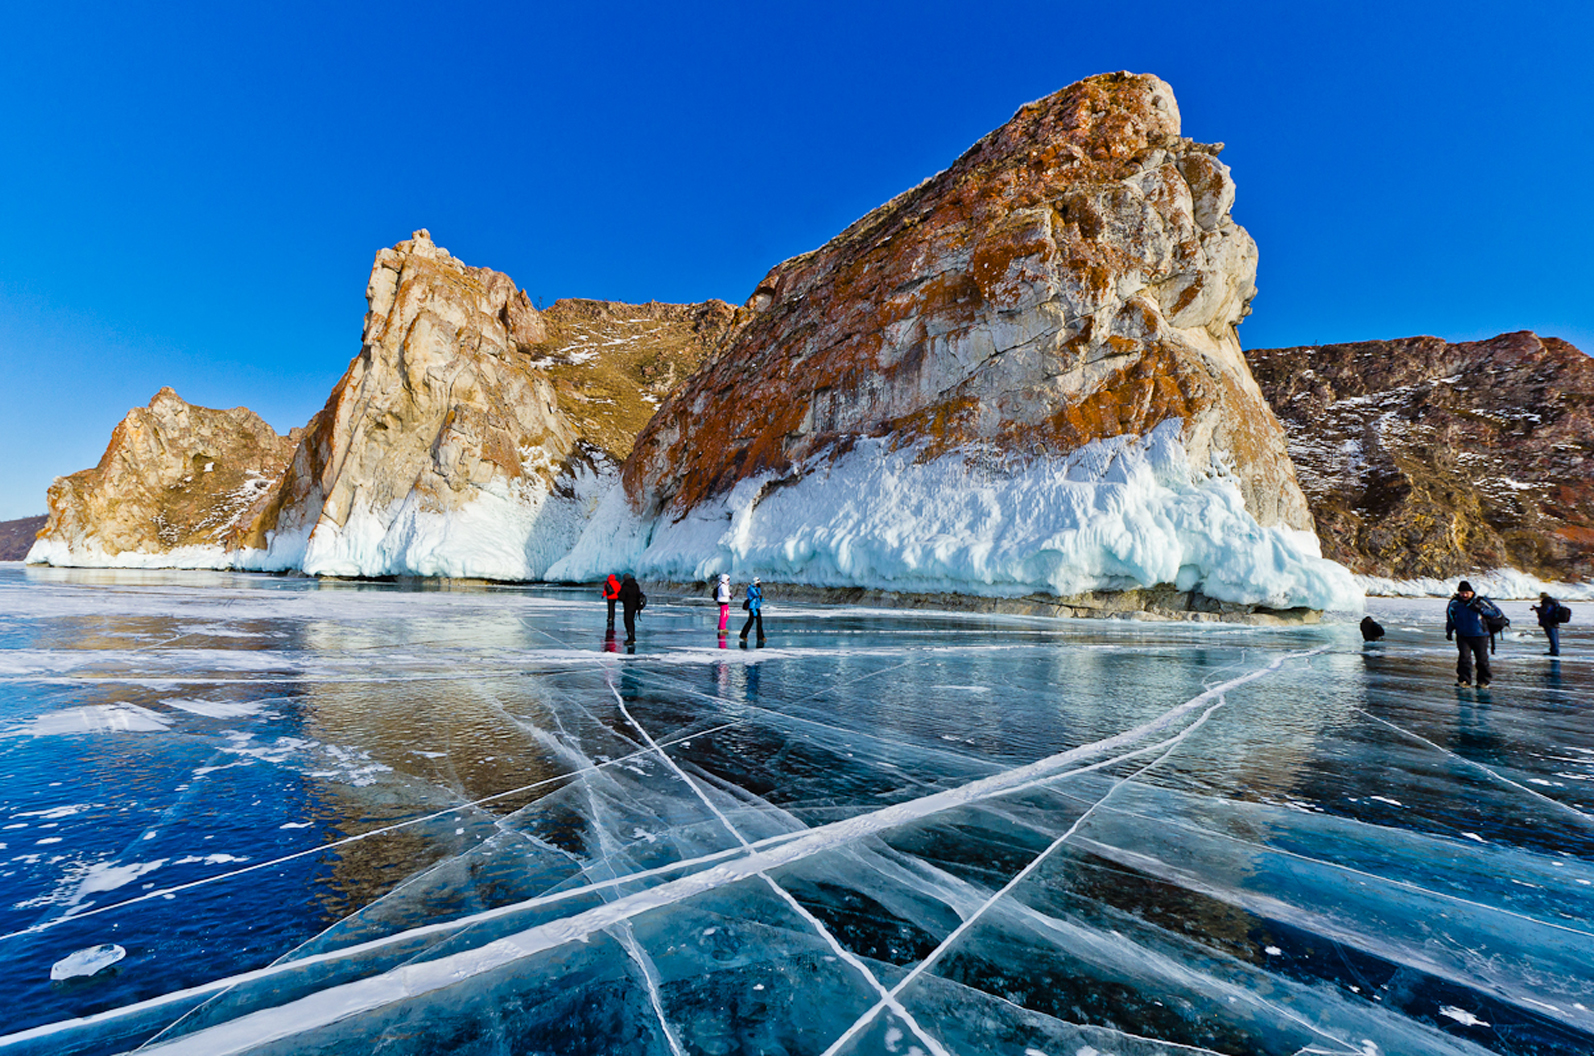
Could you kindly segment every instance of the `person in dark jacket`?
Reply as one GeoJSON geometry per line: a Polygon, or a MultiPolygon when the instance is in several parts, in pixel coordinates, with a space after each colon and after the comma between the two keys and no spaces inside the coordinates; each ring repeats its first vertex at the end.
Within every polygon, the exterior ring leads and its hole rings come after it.
{"type": "Polygon", "coordinates": [[[1384,628],[1370,616],[1364,616],[1360,624],[1360,629],[1364,642],[1374,642],[1382,638],[1385,633],[1384,628]]]}
{"type": "Polygon", "coordinates": [[[1470,583],[1464,580],[1458,584],[1457,591],[1448,604],[1446,612],[1446,640],[1455,640],[1458,648],[1457,686],[1471,685],[1474,657],[1477,665],[1477,683],[1480,689],[1490,685],[1492,674],[1488,657],[1489,631],[1481,615],[1470,606],[1475,594],[1470,583]]]}
{"type": "Polygon", "coordinates": [[[1546,592],[1541,592],[1539,604],[1531,607],[1537,616],[1537,622],[1546,634],[1549,644],[1549,648],[1546,655],[1559,657],[1559,622],[1557,618],[1560,606],[1558,601],[1546,592]]]}
{"type": "Polygon", "coordinates": [[[623,618],[626,635],[625,644],[635,644],[635,620],[637,612],[642,608],[642,592],[638,583],[630,572],[625,572],[618,593],[618,598],[623,610],[623,618]]]}
{"type": "Polygon", "coordinates": [[[765,639],[761,609],[762,599],[761,580],[755,577],[747,589],[746,604],[749,614],[740,635],[741,642],[745,643],[749,633],[757,622],[757,644],[764,645],[765,639]]]}
{"type": "Polygon", "coordinates": [[[602,590],[603,595],[607,603],[607,630],[613,631],[615,624],[615,612],[621,586],[619,578],[611,572],[607,578],[602,590]]]}

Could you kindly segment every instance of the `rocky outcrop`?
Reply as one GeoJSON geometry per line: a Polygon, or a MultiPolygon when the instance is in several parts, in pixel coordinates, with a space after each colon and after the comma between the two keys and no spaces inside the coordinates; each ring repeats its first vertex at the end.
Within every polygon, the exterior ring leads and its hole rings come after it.
{"type": "Polygon", "coordinates": [[[1523,331],[1480,341],[1451,344],[1434,337],[1249,351],[1246,358],[1287,432],[1290,451],[1318,528],[1325,554],[1361,574],[1397,579],[1452,578],[1507,566],[1549,581],[1594,578],[1594,361],[1567,342],[1523,331]]]}
{"type": "Polygon", "coordinates": [[[379,253],[371,276],[362,350],[309,427],[280,490],[244,542],[242,563],[345,576],[408,574],[521,580],[538,578],[573,543],[663,387],[695,366],[730,314],[728,306],[626,306],[564,301],[545,316],[505,274],[462,264],[418,230],[412,239],[379,253]]]}
{"type": "Polygon", "coordinates": [[[631,441],[670,387],[695,368],[734,314],[728,305],[634,305],[565,300],[540,313],[505,274],[465,265],[434,244],[425,230],[378,255],[370,279],[362,348],[311,423],[287,441],[247,411],[209,412],[183,404],[167,391],[120,426],[100,467],[59,481],[51,492],[52,520],[31,559],[61,564],[193,564],[351,576],[434,575],[516,580],[537,578],[573,541],[630,450],[631,441]]]}
{"type": "Polygon", "coordinates": [[[1258,522],[1310,529],[1311,522],[1285,453],[1282,434],[1245,365],[1235,330],[1255,292],[1256,247],[1229,214],[1235,188],[1218,150],[1180,137],[1180,114],[1171,89],[1156,77],[1113,74],[1091,78],[1024,108],[941,174],[859,220],[826,246],[777,266],[755,289],[726,348],[668,404],[639,440],[639,457],[626,469],[632,496],[657,508],[689,508],[758,473],[784,474],[816,452],[839,449],[856,437],[892,435],[900,444],[923,438],[937,451],[971,442],[1031,453],[1063,453],[1104,437],[1145,434],[1165,419],[1178,418],[1194,472],[1207,473],[1216,459],[1230,467],[1258,522]]]}
{"type": "MultiPolygon", "coordinates": [[[[694,578],[720,567],[841,584],[901,575],[917,589],[1080,590],[1151,585],[1161,577],[1208,584],[1217,561],[1264,562],[1271,547],[1300,569],[1312,560],[1311,521],[1276,420],[1246,366],[1235,331],[1255,291],[1256,247],[1229,214],[1235,187],[1216,147],[1184,139],[1173,91],[1152,75],[1109,74],[1088,79],[1024,108],[940,174],[865,216],[820,249],[781,263],[756,286],[722,347],[645,427],[623,472],[631,524],[614,508],[554,574],[589,575],[607,564],[633,563],[664,578],[694,578]],[[1243,534],[1242,551],[1199,553],[1220,523],[1243,534]],[[840,483],[876,498],[870,507],[838,512],[840,483]]],[[[1332,592],[1318,567],[1287,585],[1262,569],[1233,566],[1225,573],[1252,602],[1321,603],[1332,592]]]]}
{"type": "Polygon", "coordinates": [[[19,561],[24,559],[34,543],[38,533],[44,526],[48,519],[47,514],[38,516],[4,521],[0,521],[0,561],[19,561]]]}
{"type": "Polygon", "coordinates": [[[50,516],[27,558],[36,562],[143,567],[213,566],[215,553],[234,547],[280,481],[299,437],[281,435],[247,408],[220,410],[190,405],[169,387],[161,389],[146,407],[132,409],[115,430],[98,466],[56,480],[48,492],[50,516]]]}

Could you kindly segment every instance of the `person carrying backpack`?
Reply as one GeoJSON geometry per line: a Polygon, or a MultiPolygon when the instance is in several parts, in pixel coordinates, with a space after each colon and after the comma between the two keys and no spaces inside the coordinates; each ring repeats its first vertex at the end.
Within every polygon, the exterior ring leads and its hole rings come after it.
{"type": "Polygon", "coordinates": [[[1532,606],[1532,610],[1536,613],[1539,626],[1544,630],[1549,643],[1549,648],[1546,654],[1553,657],[1559,656],[1559,624],[1570,621],[1570,610],[1546,592],[1541,592],[1539,605],[1532,606]]]}
{"type": "Polygon", "coordinates": [[[602,589],[602,594],[607,602],[607,631],[614,631],[616,603],[620,596],[621,584],[620,580],[611,571],[602,589]]]}
{"type": "Polygon", "coordinates": [[[745,644],[749,632],[757,624],[757,645],[764,645],[765,639],[761,610],[762,600],[761,580],[756,576],[748,587],[744,608],[750,613],[740,635],[740,641],[745,644]]]}
{"type": "Polygon", "coordinates": [[[626,572],[619,589],[618,597],[623,609],[623,617],[626,634],[625,644],[630,645],[635,643],[635,615],[646,606],[646,597],[631,572],[626,572]]]}
{"type": "Polygon", "coordinates": [[[1477,598],[1470,583],[1462,580],[1446,608],[1446,639],[1455,641],[1458,647],[1457,686],[1466,686],[1472,683],[1474,657],[1477,665],[1477,683],[1480,688],[1488,687],[1492,677],[1489,659],[1489,644],[1492,637],[1484,617],[1473,604],[1477,598]]]}

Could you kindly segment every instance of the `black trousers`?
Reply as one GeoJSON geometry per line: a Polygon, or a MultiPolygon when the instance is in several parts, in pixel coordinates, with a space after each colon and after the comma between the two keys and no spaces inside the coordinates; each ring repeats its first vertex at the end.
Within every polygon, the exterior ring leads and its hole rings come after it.
{"type": "Polygon", "coordinates": [[[628,606],[623,609],[623,619],[627,641],[634,641],[635,637],[635,626],[636,610],[628,606]]]}
{"type": "Polygon", "coordinates": [[[615,612],[617,599],[610,598],[605,600],[607,601],[607,627],[612,630],[615,622],[615,612]]]}
{"type": "Polygon", "coordinates": [[[757,639],[762,640],[765,636],[762,621],[761,609],[750,611],[748,618],[740,634],[740,638],[745,640],[756,621],[757,631],[757,639]]]}
{"type": "Polygon", "coordinates": [[[1489,638],[1485,636],[1465,636],[1457,634],[1456,641],[1458,649],[1457,674],[1458,681],[1472,682],[1474,656],[1476,658],[1477,680],[1480,684],[1489,682],[1493,679],[1489,661],[1489,638]]]}

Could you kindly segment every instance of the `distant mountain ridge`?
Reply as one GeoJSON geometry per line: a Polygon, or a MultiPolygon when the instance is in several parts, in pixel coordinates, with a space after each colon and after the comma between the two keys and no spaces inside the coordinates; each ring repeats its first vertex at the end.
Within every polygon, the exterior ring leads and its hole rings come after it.
{"type": "Polygon", "coordinates": [[[0,561],[19,561],[24,559],[33,545],[38,531],[42,529],[48,520],[47,514],[5,521],[0,521],[0,561]]]}
{"type": "Polygon", "coordinates": [[[1499,568],[1513,568],[1552,582],[1594,579],[1594,361],[1566,341],[1521,331],[1481,341],[1448,343],[1434,336],[1247,351],[1250,367],[1281,422],[1326,555],[1363,574],[1394,579],[1453,578],[1499,568]]]}

